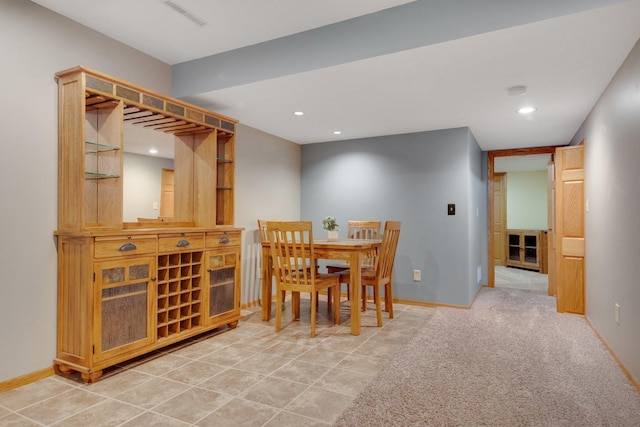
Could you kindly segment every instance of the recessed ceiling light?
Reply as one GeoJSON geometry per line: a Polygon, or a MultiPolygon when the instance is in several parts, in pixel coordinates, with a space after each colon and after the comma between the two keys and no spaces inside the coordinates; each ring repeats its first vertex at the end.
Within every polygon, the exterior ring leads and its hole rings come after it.
{"type": "Polygon", "coordinates": [[[530,114],[538,110],[534,107],[523,107],[519,109],[516,111],[520,114],[530,114]]]}
{"type": "Polygon", "coordinates": [[[333,131],[333,132],[334,135],[338,135],[342,134],[342,131],[333,131]]]}
{"type": "Polygon", "coordinates": [[[158,150],[154,148],[150,148],[152,149],[149,149],[149,153],[152,154],[157,154],[158,152],[158,150]]]}
{"type": "Polygon", "coordinates": [[[304,115],[304,112],[300,111],[295,111],[293,114],[297,116],[301,116],[304,115]]]}

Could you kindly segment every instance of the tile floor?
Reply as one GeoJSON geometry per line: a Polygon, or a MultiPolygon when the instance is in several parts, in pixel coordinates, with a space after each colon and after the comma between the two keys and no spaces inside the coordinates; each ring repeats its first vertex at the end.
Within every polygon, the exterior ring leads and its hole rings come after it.
{"type": "Polygon", "coordinates": [[[88,385],[81,382],[78,375],[71,377],[53,376],[19,388],[0,393],[0,426],[235,426],[330,426],[397,350],[410,339],[414,331],[428,320],[435,310],[430,308],[394,304],[395,319],[391,320],[383,313],[384,327],[376,328],[374,305],[363,315],[361,336],[350,336],[349,305],[346,300],[341,303],[341,325],[333,325],[326,315],[326,301],[320,303],[316,338],[309,338],[309,300],[302,299],[302,320],[292,322],[288,302],[282,331],[276,333],[272,322],[261,322],[260,306],[246,312],[235,330],[225,328],[112,368],[97,383],[88,385]]]}

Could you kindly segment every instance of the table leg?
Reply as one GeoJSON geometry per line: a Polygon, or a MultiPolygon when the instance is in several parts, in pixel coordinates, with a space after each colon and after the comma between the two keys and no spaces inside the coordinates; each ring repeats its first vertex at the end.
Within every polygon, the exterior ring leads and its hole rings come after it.
{"type": "MultiPolygon", "coordinates": [[[[360,335],[361,312],[360,312],[361,284],[361,268],[350,268],[350,292],[351,300],[350,298],[351,320],[351,335],[360,335]]],[[[359,251],[354,251],[351,253],[350,266],[360,266],[362,255],[359,251]]]]}

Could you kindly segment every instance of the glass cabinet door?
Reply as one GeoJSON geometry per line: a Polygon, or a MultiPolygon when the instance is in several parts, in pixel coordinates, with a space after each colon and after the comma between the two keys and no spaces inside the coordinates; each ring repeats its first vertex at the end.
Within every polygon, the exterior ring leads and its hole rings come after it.
{"type": "Polygon", "coordinates": [[[508,234],[508,241],[509,244],[508,249],[508,256],[510,261],[520,262],[520,234],[508,234]]]}
{"type": "Polygon", "coordinates": [[[236,279],[239,269],[239,249],[230,249],[226,250],[217,250],[207,252],[207,277],[208,295],[207,312],[210,320],[235,311],[239,308],[239,292],[236,286],[236,279]]]}
{"type": "Polygon", "coordinates": [[[538,264],[538,240],[536,235],[524,235],[524,258],[523,262],[533,264],[538,264]]]}
{"type": "Polygon", "coordinates": [[[96,263],[94,272],[95,276],[96,304],[96,335],[94,352],[96,360],[100,360],[144,346],[153,341],[152,334],[151,316],[152,286],[154,280],[155,264],[153,256],[126,260],[120,260],[96,263]]]}

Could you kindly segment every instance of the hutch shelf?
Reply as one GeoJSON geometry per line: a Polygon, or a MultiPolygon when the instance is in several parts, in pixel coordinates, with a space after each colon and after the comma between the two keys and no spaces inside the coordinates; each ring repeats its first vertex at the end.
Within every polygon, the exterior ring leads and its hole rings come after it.
{"type": "Polygon", "coordinates": [[[56,74],[59,90],[59,163],[58,228],[55,233],[58,247],[58,290],[57,353],[53,366],[58,374],[79,373],[88,384],[97,381],[105,368],[221,326],[236,327],[240,316],[240,255],[241,229],[233,227],[235,120],[197,107],[84,67],[77,67],[56,74]],[[141,219],[137,222],[123,222],[123,188],[124,122],[174,135],[174,182],[173,217],[141,219]]]}

